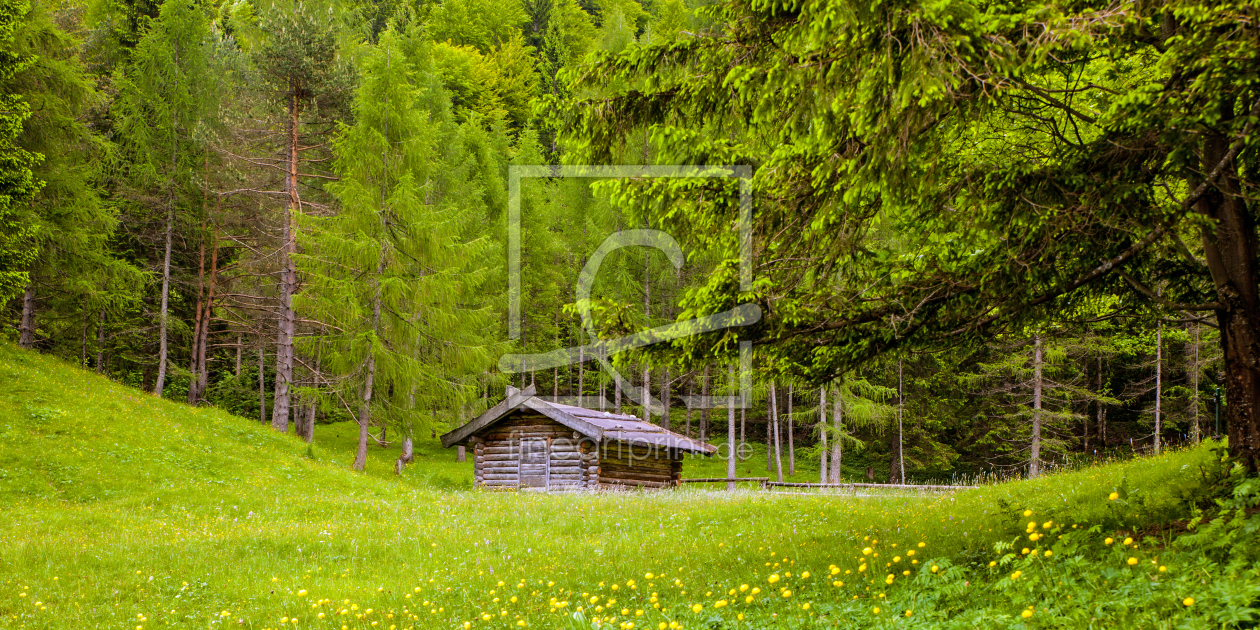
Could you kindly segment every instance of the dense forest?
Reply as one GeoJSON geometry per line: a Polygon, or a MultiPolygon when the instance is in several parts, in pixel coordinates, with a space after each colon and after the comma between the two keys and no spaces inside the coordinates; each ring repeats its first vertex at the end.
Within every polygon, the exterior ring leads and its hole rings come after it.
{"type": "Polygon", "coordinates": [[[511,384],[626,411],[709,441],[727,434],[729,409],[691,409],[686,400],[729,393],[740,340],[752,341],[752,400],[735,414],[739,439],[768,444],[766,466],[782,472],[808,460],[824,478],[936,479],[970,475],[1035,476],[1050,468],[1171,448],[1222,435],[1254,470],[1260,438],[1260,269],[1255,202],[1260,69],[1254,7],[1240,3],[1013,3],[636,0],[0,0],[0,336],[166,398],[214,406],[311,440],[317,423],[358,422],[360,468],[369,446],[396,448],[407,462],[413,436],[429,438],[479,414],[511,384]],[[741,287],[739,178],[531,178],[520,181],[520,330],[509,319],[509,168],[535,165],[750,165],[752,277],[741,287]],[[500,355],[556,351],[720,312],[752,302],[765,314],[758,323],[618,353],[607,360],[651,401],[628,395],[596,360],[515,375],[498,370],[500,355]],[[660,229],[678,239],[685,262],[645,246],[610,253],[587,300],[574,293],[585,264],[610,233],[635,228],[660,229]]]}

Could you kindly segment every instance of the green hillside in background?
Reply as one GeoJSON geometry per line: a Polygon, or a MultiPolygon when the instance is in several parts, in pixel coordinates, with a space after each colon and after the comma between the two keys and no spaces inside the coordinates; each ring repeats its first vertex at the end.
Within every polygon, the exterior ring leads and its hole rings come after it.
{"type": "Polygon", "coordinates": [[[430,440],[419,441],[417,461],[401,478],[392,474],[393,449],[373,448],[366,475],[349,470],[354,439],[346,425],[319,426],[313,446],[220,411],[166,402],[54,359],[0,344],[0,498],[7,516],[0,524],[0,628],[453,628],[1074,627],[1251,627],[1260,593],[1256,564],[1257,488],[1222,469],[1217,445],[944,495],[882,493],[869,497],[810,496],[694,490],[586,495],[471,492],[470,467],[430,440]]]}

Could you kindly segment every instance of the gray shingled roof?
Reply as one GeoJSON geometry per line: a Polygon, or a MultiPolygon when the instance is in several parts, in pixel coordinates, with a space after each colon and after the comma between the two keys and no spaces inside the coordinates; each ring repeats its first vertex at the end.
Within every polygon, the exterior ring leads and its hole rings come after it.
{"type": "Polygon", "coordinates": [[[534,396],[535,392],[532,386],[523,391],[508,387],[506,399],[488,410],[476,419],[442,436],[441,440],[444,447],[449,447],[462,442],[476,433],[490,426],[519,409],[528,408],[548,417],[586,436],[603,441],[619,441],[701,453],[708,455],[716,452],[717,447],[695,440],[632,416],[543,401],[534,396]]]}

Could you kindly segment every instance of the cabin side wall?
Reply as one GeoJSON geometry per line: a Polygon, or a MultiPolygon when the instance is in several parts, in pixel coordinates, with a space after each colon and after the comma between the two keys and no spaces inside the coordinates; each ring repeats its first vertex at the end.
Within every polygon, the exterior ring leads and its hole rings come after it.
{"type": "Polygon", "coordinates": [[[595,481],[598,487],[608,489],[634,487],[657,488],[677,487],[681,476],[682,458],[679,451],[644,445],[632,445],[622,442],[609,442],[600,446],[598,453],[598,476],[595,481]]]}

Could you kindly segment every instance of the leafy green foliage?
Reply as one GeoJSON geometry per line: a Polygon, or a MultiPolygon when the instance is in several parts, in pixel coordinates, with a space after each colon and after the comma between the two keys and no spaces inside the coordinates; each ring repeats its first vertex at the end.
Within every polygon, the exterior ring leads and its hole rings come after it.
{"type": "MultiPolygon", "coordinates": [[[[1105,273],[1132,260],[1162,256],[1151,243],[1168,229],[1195,229],[1170,191],[1185,190],[1185,157],[1199,139],[1160,131],[1208,123],[1208,109],[1171,104],[1223,98],[1181,72],[1173,82],[1159,82],[1194,52],[1220,61],[1240,33],[1213,35],[1188,23],[1162,53],[1137,35],[1111,37],[1114,32],[1159,32],[1160,12],[1117,15],[1083,7],[982,6],[967,2],[896,2],[868,5],[798,2],[782,6],[730,1],[707,9],[720,28],[704,37],[628,51],[568,75],[576,90],[600,88],[612,93],[572,100],[566,130],[576,160],[604,162],[625,142],[649,126],[662,161],[689,164],[753,164],[757,205],[756,249],[764,258],[792,262],[764,266],[759,299],[772,309],[760,337],[776,342],[785,357],[812,355],[804,370],[819,381],[890,347],[909,344],[935,348],[982,339],[984,334],[1071,307],[1090,296],[1129,291],[1118,276],[1105,273]],[[1045,32],[1038,41],[1025,38],[1029,28],[1045,32]]],[[[633,182],[629,198],[679,199],[664,221],[671,231],[720,243],[712,228],[732,224],[734,197],[698,194],[708,186],[678,182],[633,182]]],[[[693,293],[694,308],[715,311],[725,278],[713,277],[710,292],[693,293]]],[[[1176,296],[1199,295],[1207,287],[1202,269],[1181,278],[1176,296]]],[[[1237,136],[1248,118],[1238,115],[1227,123],[1237,136]]],[[[1224,20],[1230,9],[1204,12],[1203,19],[1224,20]]],[[[1249,75],[1231,72],[1232,79],[1246,86],[1249,75]]]]}

